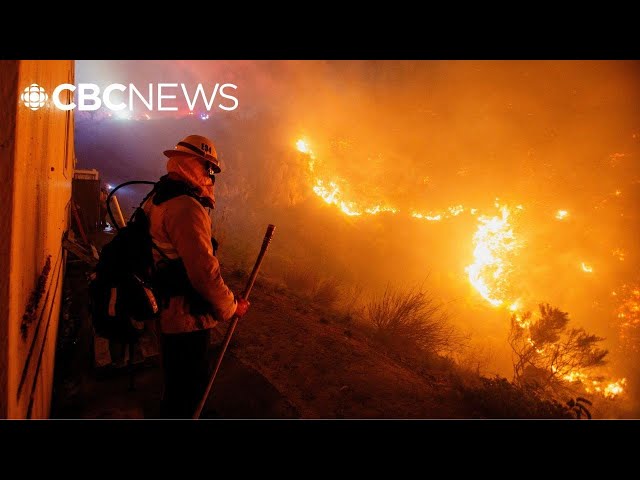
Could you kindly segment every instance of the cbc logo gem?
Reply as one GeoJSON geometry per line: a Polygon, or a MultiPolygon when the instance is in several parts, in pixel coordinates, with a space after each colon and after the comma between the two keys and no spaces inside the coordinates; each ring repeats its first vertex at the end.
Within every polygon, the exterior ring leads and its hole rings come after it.
{"type": "Polygon", "coordinates": [[[48,98],[48,96],[44,89],[37,84],[33,83],[29,87],[25,88],[23,92],[20,97],[25,106],[35,111],[44,106],[48,98]]]}

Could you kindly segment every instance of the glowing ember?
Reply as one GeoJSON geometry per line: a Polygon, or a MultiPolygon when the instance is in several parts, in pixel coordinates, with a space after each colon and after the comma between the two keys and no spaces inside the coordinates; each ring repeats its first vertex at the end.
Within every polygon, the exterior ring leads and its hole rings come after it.
{"type": "Polygon", "coordinates": [[[506,206],[500,207],[501,215],[492,217],[480,216],[478,220],[480,224],[473,238],[475,249],[473,253],[475,262],[465,268],[471,283],[478,292],[493,306],[500,306],[506,301],[506,290],[509,283],[509,277],[513,270],[512,257],[516,255],[520,247],[520,243],[515,238],[509,219],[510,211],[506,206]]]}
{"type": "Polygon", "coordinates": [[[558,210],[556,213],[555,218],[558,220],[563,220],[568,216],[569,212],[566,210],[558,210]]]}
{"type": "Polygon", "coordinates": [[[625,252],[624,250],[619,248],[615,248],[611,252],[613,256],[618,257],[616,258],[620,261],[624,261],[625,259],[625,252]]]}
{"type": "Polygon", "coordinates": [[[592,273],[593,271],[593,270],[592,266],[582,262],[581,265],[582,270],[587,273],[592,273]]]}

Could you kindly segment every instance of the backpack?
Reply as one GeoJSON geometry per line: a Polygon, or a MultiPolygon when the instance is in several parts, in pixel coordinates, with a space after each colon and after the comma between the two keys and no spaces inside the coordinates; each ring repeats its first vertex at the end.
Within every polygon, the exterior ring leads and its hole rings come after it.
{"type": "Polygon", "coordinates": [[[130,343],[137,341],[143,332],[146,321],[154,319],[158,312],[158,306],[152,286],[154,272],[153,243],[149,230],[149,221],[142,207],[144,203],[155,190],[157,183],[147,181],[131,181],[119,185],[111,191],[107,199],[107,210],[113,225],[117,232],[113,239],[102,248],[97,265],[89,284],[90,309],[94,329],[97,335],[117,342],[130,343]],[[155,186],[145,197],[124,227],[118,227],[110,207],[110,200],[118,189],[130,184],[149,184],[155,186]]]}
{"type": "MultiPolygon", "coordinates": [[[[160,307],[167,305],[170,297],[178,295],[185,296],[192,314],[206,313],[211,308],[208,304],[191,285],[181,259],[171,260],[156,246],[151,237],[149,220],[142,207],[149,197],[155,193],[153,203],[157,205],[183,194],[198,199],[195,192],[183,183],[169,180],[164,176],[158,182],[140,181],[129,181],[115,187],[107,198],[107,210],[113,225],[118,231],[112,240],[103,247],[96,268],[89,285],[90,309],[93,324],[96,334],[107,339],[122,343],[135,343],[144,332],[145,322],[156,319],[160,307]],[[110,200],[117,190],[130,184],[148,184],[154,186],[136,209],[125,227],[119,228],[110,207],[110,200]],[[154,261],[153,248],[160,254],[161,260],[157,266],[154,261]]],[[[211,237],[212,247],[215,256],[217,248],[217,241],[211,237]]]]}

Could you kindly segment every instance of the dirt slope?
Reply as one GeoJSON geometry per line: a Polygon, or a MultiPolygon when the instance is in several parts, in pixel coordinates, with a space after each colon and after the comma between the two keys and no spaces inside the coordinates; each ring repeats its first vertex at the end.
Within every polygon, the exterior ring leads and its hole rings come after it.
{"type": "MultiPolygon", "coordinates": [[[[385,355],[359,331],[331,314],[331,310],[296,297],[292,292],[259,278],[252,293],[250,313],[240,321],[203,414],[203,418],[465,418],[464,403],[446,373],[429,372],[421,375],[385,355]]],[[[59,341],[67,345],[58,357],[52,416],[56,418],[158,418],[162,386],[161,372],[157,361],[147,362],[135,374],[136,391],[129,391],[127,369],[96,369],[86,347],[91,341],[89,318],[84,307],[62,321],[59,341]],[[72,321],[81,328],[62,334],[72,321]]],[[[72,305],[83,305],[87,302],[84,277],[78,274],[73,289],[72,305]]],[[[235,291],[242,291],[243,280],[223,270],[224,277],[235,291]]],[[[213,336],[220,340],[228,325],[223,324],[213,336]]],[[[217,356],[215,345],[211,357],[212,366],[217,356]]]]}
{"type": "MultiPolygon", "coordinates": [[[[250,313],[241,321],[235,333],[230,349],[240,361],[263,375],[295,408],[302,418],[460,418],[465,416],[460,407],[460,403],[445,376],[418,374],[385,355],[362,334],[332,317],[320,306],[311,306],[286,291],[277,292],[266,283],[258,283],[252,292],[250,313]]],[[[239,280],[230,279],[231,284],[240,284],[239,280]]]]}

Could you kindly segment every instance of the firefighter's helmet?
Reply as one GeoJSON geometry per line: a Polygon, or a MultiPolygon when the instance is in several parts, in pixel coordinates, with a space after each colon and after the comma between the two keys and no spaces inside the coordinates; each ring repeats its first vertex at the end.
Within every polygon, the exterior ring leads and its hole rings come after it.
{"type": "Polygon", "coordinates": [[[206,137],[198,135],[189,135],[179,142],[174,149],[164,151],[163,153],[168,157],[180,155],[194,155],[212,164],[215,173],[220,173],[221,171],[220,165],[214,143],[206,137]]]}

